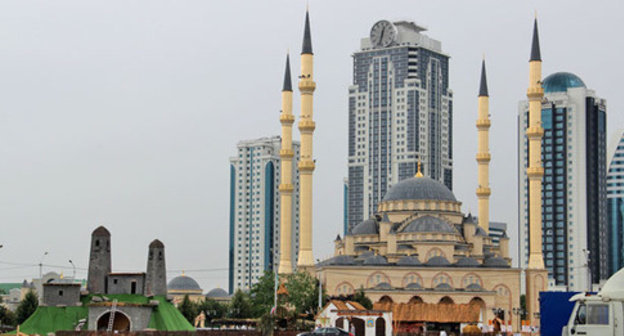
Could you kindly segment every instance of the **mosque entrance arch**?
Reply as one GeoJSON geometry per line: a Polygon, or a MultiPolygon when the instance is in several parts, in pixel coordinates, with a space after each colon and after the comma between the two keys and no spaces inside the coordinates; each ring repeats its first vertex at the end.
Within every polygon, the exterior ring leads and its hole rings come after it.
{"type": "MultiPolygon", "coordinates": [[[[119,311],[115,311],[114,318],[112,330],[115,332],[118,331],[130,331],[130,326],[131,324],[129,318],[123,313],[119,311]]],[[[100,316],[97,321],[97,331],[105,331],[107,330],[111,314],[111,312],[109,311],[100,316]]]]}
{"type": "Polygon", "coordinates": [[[381,297],[378,301],[380,303],[393,303],[393,302],[392,298],[387,295],[385,295],[381,297]]]}

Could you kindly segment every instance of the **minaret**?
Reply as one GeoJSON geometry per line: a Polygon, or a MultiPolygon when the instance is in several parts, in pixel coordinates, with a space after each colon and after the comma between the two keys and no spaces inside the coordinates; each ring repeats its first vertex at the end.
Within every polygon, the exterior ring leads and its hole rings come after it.
{"type": "Polygon", "coordinates": [[[111,271],[111,255],[110,250],[111,236],[109,231],[105,227],[101,226],[92,231],[90,257],[89,263],[87,281],[87,290],[92,294],[106,294],[106,280],[108,275],[111,271]]]}
{"type": "Polygon", "coordinates": [[[528,144],[528,161],[527,174],[529,186],[529,256],[528,267],[525,272],[526,282],[526,305],[529,318],[532,326],[539,326],[539,292],[546,290],[548,274],[544,267],[542,251],[542,181],[544,173],[541,158],[541,148],[544,131],[541,122],[541,110],[544,93],[541,83],[541,59],[536,17],[534,24],[533,38],[529,66],[529,86],[527,90],[529,105],[528,127],[526,133],[528,144]]]}
{"type": "Polygon", "coordinates": [[[544,91],[541,85],[541,68],[542,64],[539,43],[537,22],[535,18],[532,45],[529,67],[529,86],[527,91],[527,95],[529,103],[529,110],[528,127],[526,131],[526,135],[528,140],[528,161],[527,174],[529,182],[529,242],[530,248],[528,268],[533,269],[544,269],[544,263],[542,253],[542,180],[544,173],[541,157],[541,147],[544,130],[541,124],[541,108],[544,91]]]}
{"type": "Polygon", "coordinates": [[[312,250],[312,202],[313,194],[312,190],[313,182],[313,174],[315,167],[315,163],[313,157],[313,134],[315,127],[315,123],[313,120],[313,95],[316,85],[313,79],[313,57],[309,18],[309,14],[307,10],[306,13],[304,35],[301,56],[301,72],[299,84],[299,88],[301,95],[301,109],[300,120],[298,124],[301,136],[300,155],[300,159],[298,166],[300,177],[300,237],[299,252],[297,265],[301,270],[314,265],[312,250]]]}
{"type": "Polygon", "coordinates": [[[145,292],[148,296],[154,295],[161,296],[166,296],[167,294],[166,276],[165,249],[164,245],[160,240],[156,239],[150,243],[148,250],[148,260],[147,262],[145,292]]]}
{"type": "Polygon", "coordinates": [[[476,190],[476,194],[478,198],[478,225],[487,233],[489,230],[489,199],[491,192],[489,185],[489,164],[491,157],[489,150],[489,130],[491,123],[489,116],[489,98],[486,78],[485,59],[482,63],[480,87],[478,99],[478,118],[476,122],[476,126],[478,131],[478,151],[476,155],[476,160],[478,164],[478,186],[476,190]]]}
{"type": "Polygon", "coordinates": [[[278,270],[279,274],[288,274],[292,273],[292,257],[291,253],[292,249],[291,243],[292,237],[292,200],[294,188],[292,182],[292,162],[294,154],[292,147],[292,126],[294,122],[294,117],[292,113],[292,89],[289,57],[287,54],[286,65],[282,95],[282,109],[280,115],[280,120],[282,127],[280,158],[281,159],[280,182],[279,188],[280,194],[280,242],[279,263],[278,270]]]}

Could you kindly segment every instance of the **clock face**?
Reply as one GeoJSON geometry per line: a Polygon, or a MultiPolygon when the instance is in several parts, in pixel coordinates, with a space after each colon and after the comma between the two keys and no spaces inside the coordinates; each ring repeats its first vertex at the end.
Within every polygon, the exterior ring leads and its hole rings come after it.
{"type": "Polygon", "coordinates": [[[381,20],[374,24],[371,30],[370,35],[370,39],[374,47],[387,47],[391,45],[396,39],[397,35],[396,27],[390,22],[386,20],[381,20]]]}

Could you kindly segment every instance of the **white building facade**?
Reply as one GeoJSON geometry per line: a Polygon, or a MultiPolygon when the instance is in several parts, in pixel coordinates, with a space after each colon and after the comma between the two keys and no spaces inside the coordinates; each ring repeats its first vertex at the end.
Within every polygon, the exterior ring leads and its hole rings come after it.
{"type": "Polygon", "coordinates": [[[353,83],[349,88],[348,165],[348,228],[352,228],[377,211],[377,205],[390,187],[402,180],[416,175],[418,161],[422,161],[422,173],[445,184],[448,188],[452,190],[452,92],[449,88],[449,56],[443,53],[440,42],[421,33],[426,29],[411,22],[401,21],[393,23],[383,20],[374,24],[369,37],[361,39],[361,49],[353,54],[353,83]]]}
{"type": "MultiPolygon", "coordinates": [[[[280,182],[280,160],[279,153],[281,146],[281,136],[274,136],[238,142],[237,147],[238,151],[237,156],[230,158],[230,236],[229,263],[229,292],[233,293],[237,289],[247,290],[267,271],[272,270],[279,264],[280,208],[279,186],[280,182]]],[[[296,264],[296,258],[298,254],[299,230],[299,213],[298,209],[299,199],[298,187],[299,183],[299,175],[296,166],[299,156],[299,142],[293,142],[293,149],[295,156],[293,162],[293,184],[295,188],[293,192],[292,245],[293,264],[296,264]]]]}
{"type": "MultiPolygon", "coordinates": [[[[606,101],[596,96],[595,92],[586,88],[582,80],[574,74],[561,72],[546,77],[542,84],[545,94],[542,106],[542,125],[544,132],[542,143],[542,162],[544,170],[542,185],[542,245],[545,265],[548,270],[550,283],[559,289],[588,290],[590,280],[594,284],[608,277],[607,259],[606,176],[606,101]]],[[[518,202],[518,217],[520,241],[520,267],[527,267],[529,248],[528,225],[528,183],[526,171],[528,154],[526,134],[528,111],[528,101],[520,101],[518,115],[518,202]]]]}

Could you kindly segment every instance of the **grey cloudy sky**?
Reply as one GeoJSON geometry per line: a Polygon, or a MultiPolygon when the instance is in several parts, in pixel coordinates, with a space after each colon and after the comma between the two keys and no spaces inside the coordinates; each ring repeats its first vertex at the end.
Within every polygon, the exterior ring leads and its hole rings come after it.
{"type": "MultiPolygon", "coordinates": [[[[294,74],[298,72],[305,2],[289,0],[253,1],[30,1],[13,0],[0,2],[0,245],[0,282],[17,281],[38,276],[38,267],[6,263],[38,264],[44,251],[50,252],[43,263],[68,267],[70,258],[77,264],[79,277],[86,277],[90,231],[103,224],[112,232],[113,266],[114,270],[144,270],[148,243],[156,237],[166,243],[169,278],[186,269],[206,290],[216,286],[227,287],[229,157],[235,154],[238,140],[279,134],[280,93],[285,53],[290,47],[294,74]]],[[[377,19],[406,19],[428,27],[428,35],[441,41],[443,50],[451,56],[450,81],[454,96],[454,190],[465,211],[476,212],[476,130],[475,126],[480,60],[486,54],[492,118],[491,148],[492,219],[510,223],[512,237],[516,237],[517,208],[516,129],[517,104],[525,95],[528,79],[528,58],[534,10],[538,10],[544,75],[563,70],[575,73],[608,102],[608,128],[610,133],[624,125],[622,89],[624,12],[623,1],[311,1],[310,7],[317,87],[315,95],[315,146],[314,253],[318,259],[332,254],[332,241],[342,226],[342,181],[346,173],[347,127],[347,88],[351,81],[351,55],[377,19]]],[[[293,108],[298,116],[298,94],[293,108]]],[[[59,267],[47,267],[43,270],[64,270],[59,267]]]]}

